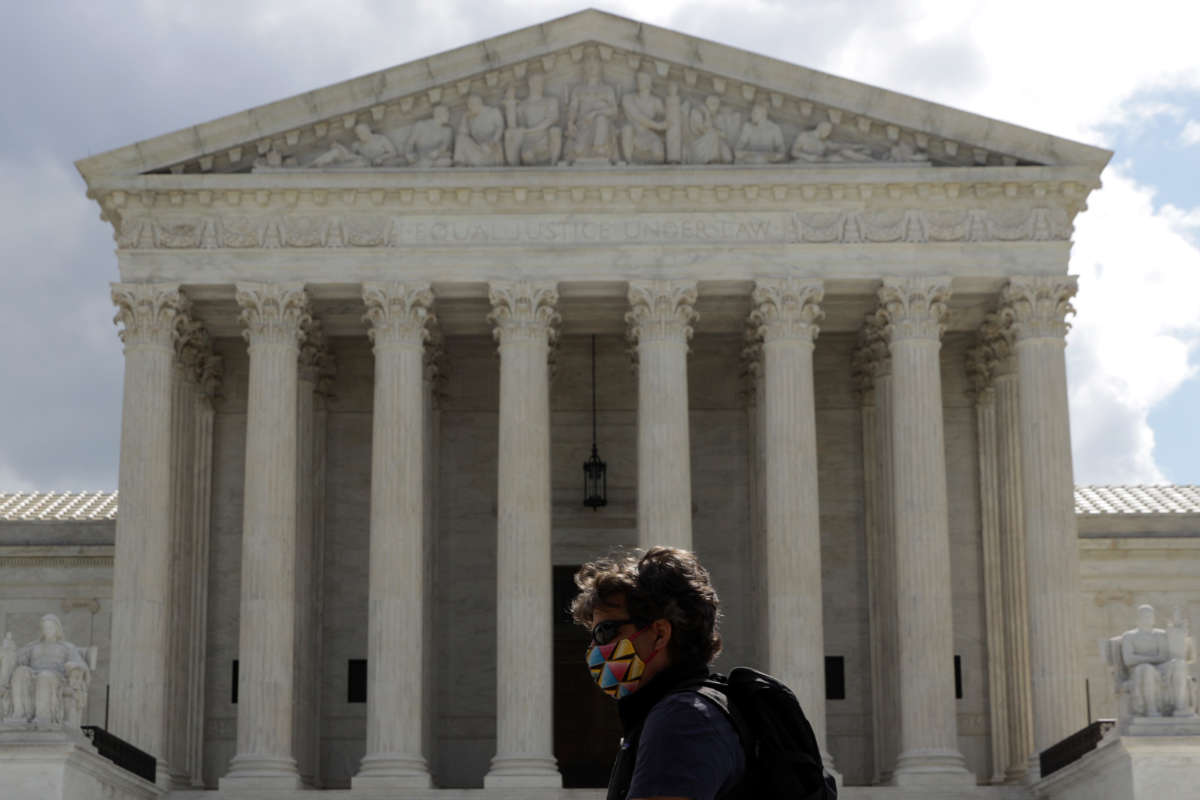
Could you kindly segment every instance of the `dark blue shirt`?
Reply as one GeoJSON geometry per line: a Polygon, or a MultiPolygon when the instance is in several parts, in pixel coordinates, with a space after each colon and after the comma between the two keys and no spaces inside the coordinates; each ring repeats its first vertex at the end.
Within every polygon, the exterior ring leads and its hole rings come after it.
{"type": "Polygon", "coordinates": [[[721,790],[731,787],[740,780],[744,771],[744,754],[736,731],[725,712],[694,691],[669,695],[656,704],[648,714],[639,740],[634,774],[628,795],[631,800],[661,796],[690,798],[694,800],[713,800],[721,790]]]}

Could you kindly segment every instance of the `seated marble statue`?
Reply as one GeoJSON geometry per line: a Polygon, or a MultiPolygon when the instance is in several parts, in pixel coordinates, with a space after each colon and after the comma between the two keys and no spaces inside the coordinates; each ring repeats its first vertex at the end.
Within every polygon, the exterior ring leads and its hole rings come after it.
{"type": "Polygon", "coordinates": [[[449,124],[450,115],[448,108],[443,105],[436,105],[433,110],[433,118],[419,121],[413,125],[406,150],[406,157],[409,164],[420,167],[447,167],[453,164],[454,129],[449,124]]]}
{"type": "Polygon", "coordinates": [[[485,105],[479,95],[471,94],[467,100],[467,109],[460,122],[454,149],[454,163],[469,166],[500,166],[504,164],[503,140],[505,127],[504,117],[498,108],[485,105]]]}
{"type": "Polygon", "coordinates": [[[1196,688],[1189,670],[1196,657],[1195,645],[1187,633],[1187,624],[1179,619],[1177,613],[1170,632],[1154,627],[1155,611],[1149,604],[1138,607],[1138,626],[1109,641],[1107,658],[1114,670],[1118,692],[1128,695],[1128,711],[1134,717],[1194,716],[1196,712],[1196,688]]]}
{"type": "Polygon", "coordinates": [[[46,614],[41,621],[42,637],[11,654],[11,634],[4,642],[9,651],[0,655],[0,672],[11,669],[8,685],[10,706],[5,722],[9,724],[34,724],[40,727],[68,725],[77,727],[81,724],[86,707],[88,687],[96,662],[95,646],[82,650],[66,640],[60,620],[53,614],[46,614]]]}
{"type": "Polygon", "coordinates": [[[382,166],[398,163],[398,154],[395,146],[387,136],[373,132],[369,125],[360,122],[354,128],[356,139],[349,147],[335,142],[331,149],[319,156],[308,165],[312,167],[359,167],[382,166]]]}
{"type": "Polygon", "coordinates": [[[509,127],[505,133],[505,147],[508,163],[513,166],[524,165],[548,165],[557,163],[562,152],[562,129],[559,124],[560,118],[560,108],[558,98],[544,94],[545,76],[540,73],[531,73],[528,80],[529,94],[525,100],[517,102],[515,92],[510,86],[504,100],[509,127]]]}
{"type": "Polygon", "coordinates": [[[800,161],[815,162],[862,162],[871,160],[870,149],[865,146],[833,141],[829,138],[833,129],[832,123],[828,120],[820,122],[814,129],[799,132],[790,151],[793,158],[800,161]]]}
{"type": "Polygon", "coordinates": [[[755,164],[777,163],[785,160],[788,157],[781,127],[768,119],[766,104],[758,103],[752,108],[750,120],[743,124],[734,151],[736,163],[755,164]]]}
{"type": "Polygon", "coordinates": [[[663,137],[668,130],[667,111],[663,100],[651,93],[653,77],[645,72],[638,72],[636,76],[637,91],[623,96],[621,106],[624,111],[626,122],[621,131],[622,150],[626,161],[630,163],[663,163],[666,158],[666,150],[663,137]]]}
{"type": "Polygon", "coordinates": [[[585,57],[583,68],[585,80],[571,91],[568,110],[567,139],[568,160],[572,162],[610,162],[615,160],[615,127],[618,110],[617,96],[614,88],[603,81],[602,66],[595,54],[589,54],[585,57]]]}
{"type": "Polygon", "coordinates": [[[684,110],[686,142],[685,161],[690,164],[733,163],[732,149],[724,131],[719,127],[718,120],[720,112],[720,98],[715,95],[708,95],[703,104],[687,105],[684,110]]]}

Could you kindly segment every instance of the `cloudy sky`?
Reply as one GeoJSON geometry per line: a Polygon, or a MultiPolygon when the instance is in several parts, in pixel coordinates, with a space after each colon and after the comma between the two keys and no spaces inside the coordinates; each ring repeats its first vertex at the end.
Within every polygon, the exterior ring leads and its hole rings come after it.
{"type": "MultiPolygon", "coordinates": [[[[1082,282],[1068,350],[1076,476],[1080,483],[1200,483],[1200,85],[1200,59],[1195,42],[1200,5],[1192,0],[1120,2],[1104,0],[614,0],[605,10],[1114,150],[1116,155],[1077,225],[1071,266],[1082,282]]],[[[117,277],[113,241],[71,163],[78,158],[578,10],[578,3],[542,0],[47,0],[23,3],[0,30],[0,73],[6,76],[0,112],[0,235],[4,283],[0,304],[0,490],[116,488],[122,361],[106,285],[117,277]]]]}

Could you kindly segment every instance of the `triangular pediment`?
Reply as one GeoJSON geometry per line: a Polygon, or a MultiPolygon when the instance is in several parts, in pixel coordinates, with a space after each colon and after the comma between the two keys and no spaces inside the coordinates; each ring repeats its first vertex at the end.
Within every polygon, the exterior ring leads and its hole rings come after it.
{"type": "Polygon", "coordinates": [[[588,10],[77,161],[84,179],[154,173],[237,173],[284,170],[398,170],[428,168],[681,163],[702,166],[735,163],[801,168],[809,165],[926,164],[937,166],[1088,166],[1100,171],[1110,152],[599,11],[588,10]]]}

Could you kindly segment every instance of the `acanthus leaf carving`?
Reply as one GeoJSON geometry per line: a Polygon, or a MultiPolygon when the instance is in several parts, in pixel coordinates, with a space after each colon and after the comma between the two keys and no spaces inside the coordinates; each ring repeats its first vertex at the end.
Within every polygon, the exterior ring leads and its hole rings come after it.
{"type": "Polygon", "coordinates": [[[1066,318],[1075,313],[1071,300],[1079,289],[1076,276],[1019,276],[1011,278],[1001,294],[1001,302],[1012,316],[1016,339],[1051,338],[1064,340],[1070,326],[1066,318]]]}
{"type": "Polygon", "coordinates": [[[950,296],[950,276],[935,276],[931,277],[887,277],[878,291],[880,321],[884,324],[883,334],[890,343],[908,339],[928,339],[939,340],[944,330],[948,312],[947,304],[950,296]]]}
{"type": "Polygon", "coordinates": [[[502,347],[509,342],[545,340],[549,346],[557,342],[557,327],[561,320],[556,308],[558,300],[557,282],[550,281],[504,280],[489,282],[489,299],[492,309],[486,318],[494,327],[493,336],[502,347]]]}
{"type": "Polygon", "coordinates": [[[304,336],[305,327],[311,320],[307,295],[302,282],[272,283],[247,282],[236,284],[235,300],[242,309],[239,319],[244,325],[243,337],[248,341],[252,349],[259,345],[291,345],[298,348],[304,336]]]}
{"type": "Polygon", "coordinates": [[[125,347],[154,346],[173,348],[179,334],[177,317],[189,307],[186,297],[180,293],[178,284],[138,283],[114,283],[111,287],[111,299],[118,309],[113,321],[120,326],[118,334],[125,347]]]}
{"type": "Polygon", "coordinates": [[[810,344],[814,342],[819,332],[818,322],[825,317],[821,306],[824,296],[823,283],[818,280],[804,280],[792,277],[760,279],[756,281],[752,296],[754,307],[750,315],[750,321],[756,335],[766,342],[786,339],[803,341],[810,344]]]}
{"type": "Polygon", "coordinates": [[[693,331],[692,325],[699,317],[694,308],[698,295],[697,282],[682,280],[634,280],[629,282],[628,297],[630,309],[624,317],[628,327],[628,337],[631,343],[641,344],[650,341],[690,341],[693,331]]]}
{"type": "Polygon", "coordinates": [[[363,319],[371,324],[367,334],[377,350],[382,347],[397,346],[421,348],[430,338],[430,326],[436,321],[432,311],[434,296],[430,285],[425,282],[369,282],[363,284],[362,297],[367,309],[363,319]]]}

